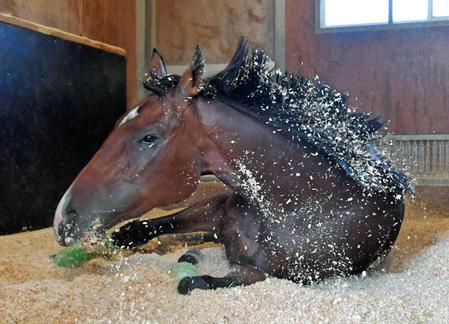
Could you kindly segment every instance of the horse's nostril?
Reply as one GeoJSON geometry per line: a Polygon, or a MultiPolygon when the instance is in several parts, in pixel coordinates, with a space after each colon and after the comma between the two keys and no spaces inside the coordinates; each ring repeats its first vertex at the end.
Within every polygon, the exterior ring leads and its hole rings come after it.
{"type": "Polygon", "coordinates": [[[67,235],[65,226],[64,224],[60,224],[57,229],[57,239],[60,245],[65,246],[67,245],[65,241],[66,235],[67,235]]]}
{"type": "Polygon", "coordinates": [[[74,226],[75,228],[76,219],[78,215],[77,211],[70,206],[70,204],[68,204],[63,211],[62,221],[59,224],[57,229],[58,239],[59,243],[64,246],[69,245],[69,241],[70,241],[72,236],[75,229],[74,226]]]}
{"type": "Polygon", "coordinates": [[[77,214],[76,210],[72,208],[69,206],[67,206],[65,210],[65,217],[64,222],[66,225],[71,224],[73,224],[74,221],[78,214],[77,214]]]}

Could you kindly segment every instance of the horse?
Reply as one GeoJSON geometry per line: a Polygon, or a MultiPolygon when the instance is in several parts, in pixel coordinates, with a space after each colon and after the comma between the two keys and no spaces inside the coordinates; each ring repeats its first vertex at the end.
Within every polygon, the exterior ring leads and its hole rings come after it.
{"type": "Polygon", "coordinates": [[[307,284],[335,276],[357,275],[366,270],[369,265],[388,253],[399,233],[404,213],[404,195],[411,189],[408,177],[394,166],[375,146],[376,135],[383,126],[381,121],[367,113],[358,112],[346,102],[348,98],[321,81],[281,72],[265,52],[242,38],[231,61],[224,70],[210,77],[204,77],[205,58],[200,48],[196,48],[192,60],[182,75],[169,75],[161,55],[155,48],[150,61],[148,78],[143,82],[150,94],[122,116],[99,150],[75,179],[58,204],[54,220],[54,230],[57,241],[64,246],[88,242],[104,233],[120,222],[135,218],[156,207],[163,207],[184,201],[196,190],[201,175],[214,175],[232,191],[212,197],[171,215],[145,221],[133,220],[112,234],[113,241],[123,248],[134,248],[162,234],[205,232],[224,245],[232,270],[225,277],[197,276],[185,278],[179,282],[178,291],[184,295],[195,289],[212,289],[253,284],[270,276],[307,284]]]}

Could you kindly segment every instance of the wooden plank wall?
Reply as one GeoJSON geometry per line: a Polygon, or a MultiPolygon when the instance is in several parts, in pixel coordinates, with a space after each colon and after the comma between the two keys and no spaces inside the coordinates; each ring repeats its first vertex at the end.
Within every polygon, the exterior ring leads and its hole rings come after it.
{"type": "Polygon", "coordinates": [[[383,116],[391,121],[391,130],[398,134],[412,134],[449,133],[449,27],[440,27],[379,31],[369,31],[319,34],[315,32],[315,1],[305,0],[286,0],[286,60],[288,69],[312,77],[319,75],[322,80],[334,85],[337,89],[350,91],[352,103],[383,116]]]}
{"type": "Polygon", "coordinates": [[[199,43],[207,57],[207,64],[227,63],[233,54],[238,41],[241,36],[245,36],[258,46],[266,48],[269,53],[273,53],[274,19],[274,0],[243,1],[239,0],[155,0],[155,44],[162,54],[167,64],[174,65],[189,63],[195,47],[199,43]]]}
{"type": "Polygon", "coordinates": [[[127,53],[127,84],[128,106],[134,104],[136,99],[136,31],[135,18],[136,14],[135,1],[111,0],[60,0],[56,1],[40,0],[0,0],[0,12],[8,13],[18,17],[24,19],[44,25],[60,29],[64,31],[83,36],[102,42],[120,47],[125,49],[127,53]]]}

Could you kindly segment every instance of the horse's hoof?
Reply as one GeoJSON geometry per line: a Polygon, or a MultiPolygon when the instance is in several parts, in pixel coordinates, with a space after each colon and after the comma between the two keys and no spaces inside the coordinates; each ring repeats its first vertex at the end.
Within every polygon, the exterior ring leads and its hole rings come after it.
{"type": "Polygon", "coordinates": [[[111,238],[115,245],[121,248],[128,249],[133,249],[140,245],[144,244],[149,241],[150,237],[150,231],[148,227],[143,222],[136,220],[138,221],[131,221],[130,223],[126,224],[111,234],[111,238]]]}
{"type": "Polygon", "coordinates": [[[211,289],[206,279],[204,278],[210,278],[207,276],[195,276],[193,277],[186,277],[181,280],[178,285],[178,291],[179,293],[184,295],[189,294],[192,290],[197,289],[202,289],[204,290],[211,289]]]}
{"type": "Polygon", "coordinates": [[[196,289],[193,287],[194,279],[191,277],[184,277],[178,284],[178,285],[177,289],[179,294],[186,295],[190,293],[193,289],[196,289]]]}
{"type": "Polygon", "coordinates": [[[131,249],[133,243],[132,236],[124,230],[123,229],[119,229],[118,231],[112,233],[111,235],[111,239],[114,245],[117,246],[122,249],[131,249]]]}

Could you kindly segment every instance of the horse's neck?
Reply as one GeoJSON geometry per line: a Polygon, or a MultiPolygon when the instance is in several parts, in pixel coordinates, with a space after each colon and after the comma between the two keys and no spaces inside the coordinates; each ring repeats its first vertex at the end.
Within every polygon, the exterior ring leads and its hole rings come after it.
{"type": "MultiPolygon", "coordinates": [[[[335,186],[335,180],[327,174],[331,168],[335,174],[334,164],[305,142],[299,144],[293,143],[267,126],[245,114],[223,104],[217,103],[209,103],[201,99],[197,104],[199,118],[206,129],[206,135],[214,144],[209,146],[212,150],[204,153],[206,158],[207,172],[212,172],[233,189],[255,195],[259,194],[269,198],[275,203],[287,203],[294,195],[301,196],[302,200],[313,198],[335,186]]],[[[346,178],[346,174],[337,172],[337,176],[346,178]]]]}

